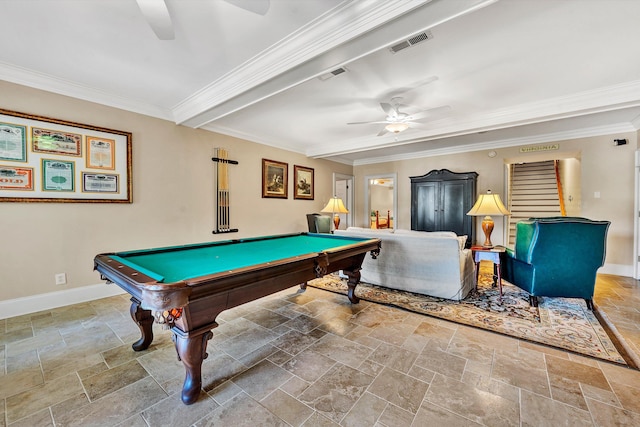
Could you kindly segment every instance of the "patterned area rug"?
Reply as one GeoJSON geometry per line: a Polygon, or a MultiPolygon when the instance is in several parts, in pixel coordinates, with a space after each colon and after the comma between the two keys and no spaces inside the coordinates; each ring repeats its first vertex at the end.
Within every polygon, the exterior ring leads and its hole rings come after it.
{"type": "MultiPolygon", "coordinates": [[[[584,300],[559,298],[541,298],[539,307],[530,307],[527,292],[503,280],[503,295],[501,300],[498,288],[492,286],[491,276],[481,276],[478,291],[473,291],[461,302],[406,292],[364,283],[360,283],[356,288],[356,295],[360,298],[369,301],[393,306],[443,319],[500,333],[522,339],[621,364],[628,365],[594,314],[586,306],[584,300]]],[[[336,275],[330,275],[323,278],[308,282],[308,285],[329,291],[346,294],[347,290],[346,280],[342,279],[336,275]]]]}

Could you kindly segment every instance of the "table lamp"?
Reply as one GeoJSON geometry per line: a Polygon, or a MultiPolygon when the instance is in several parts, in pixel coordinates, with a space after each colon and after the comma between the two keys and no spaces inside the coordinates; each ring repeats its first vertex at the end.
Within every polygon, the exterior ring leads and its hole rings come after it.
{"type": "Polygon", "coordinates": [[[485,235],[485,241],[482,248],[492,248],[493,246],[490,237],[494,227],[494,222],[490,215],[511,215],[502,202],[498,194],[492,194],[490,189],[486,194],[481,194],[475,204],[467,214],[471,216],[484,216],[482,223],[482,228],[485,235]]]}
{"type": "Polygon", "coordinates": [[[342,200],[336,196],[333,196],[329,201],[325,207],[320,211],[323,213],[331,213],[335,215],[333,219],[335,228],[337,230],[339,226],[340,220],[339,214],[342,213],[349,213],[349,212],[344,205],[342,200]]]}

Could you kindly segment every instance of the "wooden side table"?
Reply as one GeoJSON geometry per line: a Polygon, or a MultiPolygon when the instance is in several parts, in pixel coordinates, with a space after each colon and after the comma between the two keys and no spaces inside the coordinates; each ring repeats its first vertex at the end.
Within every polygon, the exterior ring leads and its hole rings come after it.
{"type": "Polygon", "coordinates": [[[492,248],[485,248],[481,246],[472,246],[471,248],[475,264],[476,276],[476,290],[478,282],[480,261],[485,260],[493,262],[494,266],[494,284],[497,282],[500,294],[500,298],[502,298],[502,292],[501,271],[500,267],[501,259],[504,255],[506,251],[504,247],[500,246],[496,246],[492,248]]]}

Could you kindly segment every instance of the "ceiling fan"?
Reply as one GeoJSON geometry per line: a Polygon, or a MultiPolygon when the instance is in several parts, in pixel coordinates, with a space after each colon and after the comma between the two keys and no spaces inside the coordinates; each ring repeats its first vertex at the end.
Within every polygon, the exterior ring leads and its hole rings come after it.
{"type": "Polygon", "coordinates": [[[451,106],[441,106],[425,110],[412,114],[400,111],[400,108],[406,108],[410,106],[402,104],[402,97],[393,97],[389,103],[384,102],[380,103],[381,108],[387,115],[384,120],[346,123],[349,125],[372,124],[385,124],[384,128],[376,136],[382,136],[389,132],[397,134],[411,128],[419,128],[421,124],[416,121],[425,119],[432,115],[450,110],[451,106]]]}
{"type": "MultiPolygon", "coordinates": [[[[156,35],[161,40],[174,40],[175,34],[170,14],[166,4],[166,0],[136,0],[137,3],[143,15],[156,35]]],[[[269,9],[270,5],[270,0],[222,0],[233,5],[256,14],[265,15],[269,9]]]]}

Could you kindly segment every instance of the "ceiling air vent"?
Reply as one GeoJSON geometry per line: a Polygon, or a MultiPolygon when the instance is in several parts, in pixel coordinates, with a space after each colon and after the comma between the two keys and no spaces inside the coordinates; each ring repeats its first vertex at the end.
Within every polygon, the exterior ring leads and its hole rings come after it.
{"type": "Polygon", "coordinates": [[[345,67],[341,67],[319,76],[318,78],[323,81],[327,80],[331,78],[347,72],[347,70],[345,67]]]}
{"type": "Polygon", "coordinates": [[[396,53],[399,51],[415,45],[425,41],[433,38],[431,31],[426,31],[415,35],[407,39],[388,48],[392,53],[396,53]]]}

